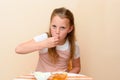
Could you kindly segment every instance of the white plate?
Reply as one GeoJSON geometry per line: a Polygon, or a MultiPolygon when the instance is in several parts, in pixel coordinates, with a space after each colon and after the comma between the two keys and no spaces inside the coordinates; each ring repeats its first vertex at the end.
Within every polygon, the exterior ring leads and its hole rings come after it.
{"type": "Polygon", "coordinates": [[[34,72],[33,74],[37,80],[47,80],[48,78],[51,74],[51,72],[34,72]]]}
{"type": "Polygon", "coordinates": [[[50,76],[53,74],[59,73],[58,74],[60,73],[65,74],[67,74],[67,76],[72,76],[70,77],[75,76],[84,76],[86,75],[72,73],[62,72],[33,72],[33,74],[37,80],[47,80],[49,77],[50,76]]]}
{"type": "Polygon", "coordinates": [[[85,76],[85,75],[72,73],[67,73],[68,76],[85,76]]]}

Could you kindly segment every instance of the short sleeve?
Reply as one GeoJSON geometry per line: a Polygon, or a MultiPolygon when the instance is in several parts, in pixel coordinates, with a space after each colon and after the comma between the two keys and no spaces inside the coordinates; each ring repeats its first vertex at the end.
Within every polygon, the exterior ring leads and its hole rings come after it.
{"type": "MultiPolygon", "coordinates": [[[[40,35],[36,36],[33,38],[35,42],[39,42],[44,40],[48,38],[48,37],[47,33],[43,33],[40,35]]],[[[45,48],[41,50],[40,49],[39,53],[42,54],[47,52],[48,50],[48,48],[45,48]]]]}
{"type": "Polygon", "coordinates": [[[35,41],[35,42],[39,42],[44,40],[48,38],[48,37],[47,33],[43,33],[43,34],[36,36],[33,38],[35,41]]]}
{"type": "Polygon", "coordinates": [[[76,59],[80,57],[80,49],[78,43],[76,41],[75,46],[75,50],[74,59],[76,59]]]}

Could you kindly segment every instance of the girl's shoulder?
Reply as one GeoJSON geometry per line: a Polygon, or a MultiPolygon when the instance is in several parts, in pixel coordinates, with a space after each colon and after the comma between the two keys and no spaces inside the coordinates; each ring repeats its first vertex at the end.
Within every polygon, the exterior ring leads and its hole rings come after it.
{"type": "Polygon", "coordinates": [[[48,38],[48,34],[46,33],[47,32],[43,33],[34,37],[33,39],[37,42],[42,41],[48,38]]]}

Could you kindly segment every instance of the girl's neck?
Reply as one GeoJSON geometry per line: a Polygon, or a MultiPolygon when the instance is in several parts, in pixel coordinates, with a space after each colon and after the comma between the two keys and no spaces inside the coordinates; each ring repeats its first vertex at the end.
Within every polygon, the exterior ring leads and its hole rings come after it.
{"type": "Polygon", "coordinates": [[[64,41],[62,41],[57,45],[63,45],[66,41],[66,39],[62,40],[64,41]]]}

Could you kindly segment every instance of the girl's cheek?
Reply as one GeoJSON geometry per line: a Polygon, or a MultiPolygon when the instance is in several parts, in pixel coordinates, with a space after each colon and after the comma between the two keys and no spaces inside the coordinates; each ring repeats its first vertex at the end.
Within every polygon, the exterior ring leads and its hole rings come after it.
{"type": "Polygon", "coordinates": [[[51,31],[52,36],[55,36],[55,32],[51,31]]]}
{"type": "Polygon", "coordinates": [[[51,33],[54,33],[54,30],[51,30],[51,33]]]}

